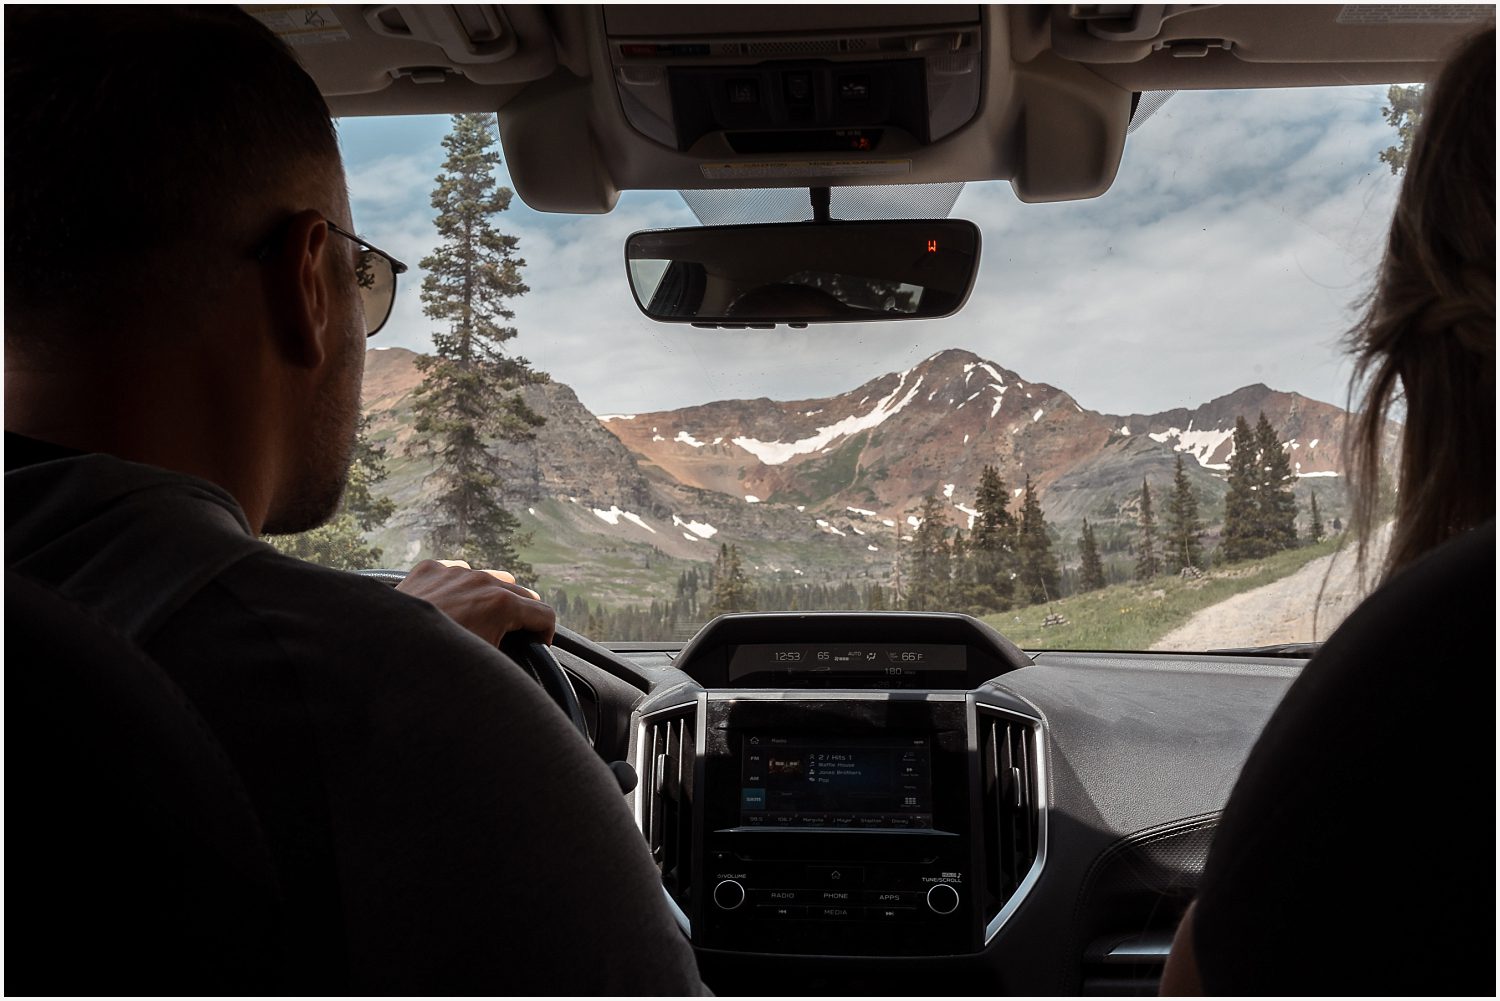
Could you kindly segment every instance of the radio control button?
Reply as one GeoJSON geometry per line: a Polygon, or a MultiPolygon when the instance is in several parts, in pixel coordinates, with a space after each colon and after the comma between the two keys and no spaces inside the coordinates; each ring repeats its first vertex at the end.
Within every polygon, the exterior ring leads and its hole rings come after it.
{"type": "Polygon", "coordinates": [[[921,894],[917,892],[899,891],[868,891],[863,895],[865,903],[873,905],[882,905],[890,907],[915,907],[921,902],[921,894]]]}
{"type": "Polygon", "coordinates": [[[750,899],[763,904],[791,904],[806,899],[808,895],[807,891],[801,891],[790,889],[770,889],[766,890],[749,890],[750,899]]]}
{"type": "Polygon", "coordinates": [[[952,914],[958,907],[960,900],[957,889],[950,884],[942,883],[931,886],[926,897],[928,906],[933,912],[942,915],[952,914]]]}
{"type": "Polygon", "coordinates": [[[742,884],[735,880],[729,879],[720,882],[715,886],[712,896],[716,905],[724,910],[734,910],[743,904],[746,898],[746,892],[742,884]]]}
{"type": "Polygon", "coordinates": [[[806,916],[807,908],[799,905],[759,905],[755,907],[756,916],[760,918],[802,918],[806,916]]]}
{"type": "Polygon", "coordinates": [[[860,909],[856,908],[833,906],[813,907],[809,908],[810,917],[825,919],[847,919],[858,916],[860,909]]]}

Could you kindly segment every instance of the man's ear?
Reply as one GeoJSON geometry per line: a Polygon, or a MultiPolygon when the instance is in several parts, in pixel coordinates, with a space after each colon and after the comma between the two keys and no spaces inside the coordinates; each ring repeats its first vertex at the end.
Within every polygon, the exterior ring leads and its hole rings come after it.
{"type": "Polygon", "coordinates": [[[307,210],[293,215],[265,263],[264,282],[270,312],[271,332],[278,350],[291,365],[312,369],[321,366],[333,348],[332,339],[338,336],[335,326],[335,305],[338,300],[332,283],[342,275],[334,255],[340,251],[322,215],[316,211],[307,210]]]}

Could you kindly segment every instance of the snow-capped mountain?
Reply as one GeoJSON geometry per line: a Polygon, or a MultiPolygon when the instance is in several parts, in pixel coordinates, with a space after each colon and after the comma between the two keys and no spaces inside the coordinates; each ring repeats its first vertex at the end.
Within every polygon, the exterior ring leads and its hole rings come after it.
{"type": "Polygon", "coordinates": [[[1235,417],[1244,416],[1252,425],[1262,410],[1281,433],[1301,477],[1341,476],[1342,411],[1330,405],[1259,385],[1246,387],[1193,410],[1116,417],[1089,410],[1060,388],[1037,382],[964,350],[946,350],[905,371],[885,375],[837,397],[800,401],[730,400],[672,411],[601,417],[601,421],[658,478],[763,503],[798,505],[837,516],[868,511],[881,518],[904,518],[929,491],[947,496],[960,516],[970,505],[984,465],[995,465],[1014,491],[1030,476],[1050,518],[1071,522],[1138,489],[1143,476],[1165,486],[1178,452],[1189,458],[1193,476],[1211,496],[1228,463],[1235,417]]]}
{"type": "MultiPolygon", "coordinates": [[[[946,349],[905,371],[889,373],[834,397],[797,401],[729,400],[669,411],[593,416],[566,385],[556,382],[526,388],[527,403],[548,419],[533,441],[497,445],[510,471],[506,500],[538,534],[577,540],[600,535],[681,558],[709,559],[720,541],[774,545],[815,542],[829,559],[848,568],[889,559],[888,542],[929,492],[947,499],[954,524],[966,527],[983,466],[995,465],[1015,496],[1029,474],[1050,522],[1068,538],[1081,520],[1132,525],[1142,479],[1162,493],[1169,489],[1177,455],[1183,456],[1209,526],[1220,518],[1235,417],[1254,422],[1261,411],[1277,427],[1299,476],[1299,502],[1315,488],[1326,520],[1343,508],[1341,449],[1345,416],[1339,407],[1258,385],[1248,386],[1195,408],[1153,414],[1107,415],[1089,409],[1062,389],[1035,381],[967,351],[946,349]]],[[[364,399],[375,439],[386,445],[392,474],[385,487],[403,511],[379,539],[402,555],[418,551],[426,466],[405,453],[411,434],[411,393],[421,379],[412,352],[391,348],[368,355],[364,399]]]]}

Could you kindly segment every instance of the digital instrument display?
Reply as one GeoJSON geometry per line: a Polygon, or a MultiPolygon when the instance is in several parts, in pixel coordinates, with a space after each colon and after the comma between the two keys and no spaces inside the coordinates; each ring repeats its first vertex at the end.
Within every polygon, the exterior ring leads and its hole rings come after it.
{"type": "Polygon", "coordinates": [[[887,687],[901,687],[904,681],[922,679],[940,687],[941,676],[950,676],[957,685],[967,668],[966,647],[960,644],[882,643],[781,643],[777,644],[743,644],[733,647],[728,664],[728,680],[731,684],[756,675],[777,674],[826,681],[831,688],[842,679],[885,679],[887,687]]]}
{"type": "Polygon", "coordinates": [[[743,736],[740,822],[743,827],[857,829],[933,829],[931,744],[929,736],[853,737],[825,738],[752,733],[743,736]]]}

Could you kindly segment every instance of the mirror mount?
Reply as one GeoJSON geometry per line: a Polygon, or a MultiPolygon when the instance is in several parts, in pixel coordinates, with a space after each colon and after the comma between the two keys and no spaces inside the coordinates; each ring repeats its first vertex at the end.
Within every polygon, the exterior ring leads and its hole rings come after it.
{"type": "Polygon", "coordinates": [[[831,199],[831,187],[811,187],[809,190],[811,206],[813,214],[813,221],[817,223],[826,223],[831,221],[830,211],[831,199]]]}

